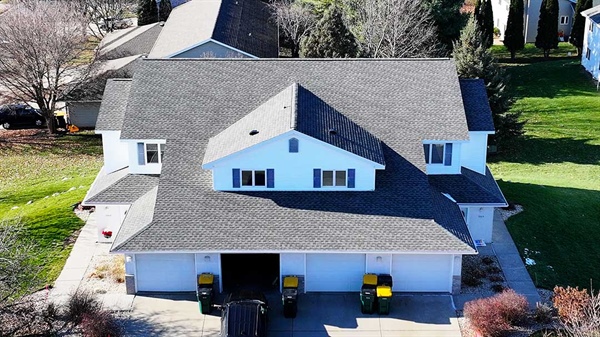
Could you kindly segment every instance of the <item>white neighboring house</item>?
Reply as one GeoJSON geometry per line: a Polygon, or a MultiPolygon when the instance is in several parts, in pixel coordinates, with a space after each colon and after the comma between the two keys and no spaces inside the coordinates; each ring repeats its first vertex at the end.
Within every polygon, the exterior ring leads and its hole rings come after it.
{"type": "MultiPolygon", "coordinates": [[[[526,43],[534,43],[537,35],[538,24],[542,0],[524,0],[524,34],[526,43]]],[[[559,6],[559,18],[558,26],[559,36],[562,32],[562,39],[567,42],[571,32],[575,10],[576,0],[558,0],[559,6]]],[[[493,6],[494,26],[500,29],[500,40],[503,40],[508,18],[510,0],[491,0],[493,6]]]]}
{"type": "Polygon", "coordinates": [[[581,65],[591,74],[594,79],[599,80],[600,66],[600,4],[581,13],[586,19],[582,52],[581,65]]]}
{"type": "Polygon", "coordinates": [[[126,256],[126,283],[128,293],[151,291],[195,291],[197,275],[206,271],[216,275],[218,289],[226,291],[244,285],[275,287],[284,275],[298,275],[305,292],[359,291],[364,273],[392,274],[395,292],[457,292],[460,288],[462,255],[477,254],[476,242],[491,242],[494,208],[508,205],[486,164],[487,137],[495,131],[484,85],[482,80],[459,80],[452,59],[320,59],[244,59],[141,59],[134,79],[108,80],[97,128],[103,139],[104,165],[84,201],[99,211],[98,241],[112,242],[111,252],[126,256]],[[101,232],[113,232],[107,239],[101,232]]]}

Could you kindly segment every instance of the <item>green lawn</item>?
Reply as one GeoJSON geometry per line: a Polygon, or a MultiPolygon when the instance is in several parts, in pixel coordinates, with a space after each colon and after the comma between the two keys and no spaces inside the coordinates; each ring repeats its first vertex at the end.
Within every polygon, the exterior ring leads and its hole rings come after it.
{"type": "MultiPolygon", "coordinates": [[[[528,62],[537,61],[543,61],[543,52],[532,43],[528,43],[523,50],[516,52],[516,62],[524,62],[524,60],[528,62]]],[[[550,58],[564,58],[569,57],[569,52],[571,53],[571,57],[577,57],[577,50],[574,46],[567,42],[560,42],[558,48],[550,51],[550,58]]],[[[493,45],[491,50],[497,58],[504,62],[510,61],[510,53],[504,45],[493,45]]]]}
{"type": "Polygon", "coordinates": [[[544,62],[506,65],[517,100],[512,109],[522,111],[526,124],[526,138],[516,146],[517,151],[490,158],[490,166],[508,200],[524,205],[524,212],[509,219],[507,225],[523,257],[525,248],[532,252],[528,255],[538,263],[528,269],[537,286],[551,289],[556,284],[577,286],[589,288],[591,278],[600,283],[600,270],[597,266],[600,259],[600,175],[600,95],[591,79],[583,70],[578,61],[568,59],[544,62]]]}
{"type": "Polygon", "coordinates": [[[37,244],[37,263],[42,266],[40,286],[51,284],[59,274],[72,247],[68,243],[74,232],[81,228],[83,222],[72,212],[72,206],[83,199],[102,164],[102,150],[100,137],[90,133],[78,135],[69,135],[56,138],[49,138],[43,133],[33,137],[13,138],[4,138],[5,134],[0,133],[0,221],[20,218],[27,230],[26,234],[37,244]]]}

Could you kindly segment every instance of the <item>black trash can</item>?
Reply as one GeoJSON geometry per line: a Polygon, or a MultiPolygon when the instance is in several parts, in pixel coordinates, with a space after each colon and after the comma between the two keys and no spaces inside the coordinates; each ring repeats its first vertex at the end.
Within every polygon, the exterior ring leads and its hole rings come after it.
{"type": "Polygon", "coordinates": [[[393,287],[393,280],[391,275],[387,274],[379,274],[377,277],[377,285],[380,286],[384,286],[393,287]]]}
{"type": "Polygon", "coordinates": [[[371,314],[374,312],[376,304],[376,290],[375,286],[367,284],[363,284],[361,288],[360,298],[361,302],[361,312],[364,314],[371,314]]]}
{"type": "Polygon", "coordinates": [[[390,304],[392,297],[392,291],[390,286],[378,286],[377,289],[377,293],[378,311],[380,315],[388,315],[390,311],[390,304]]]}
{"type": "Polygon", "coordinates": [[[198,282],[197,297],[199,305],[200,312],[203,314],[209,314],[212,309],[212,304],[214,293],[213,289],[214,275],[207,273],[203,273],[198,278],[198,282]]]}
{"type": "Polygon", "coordinates": [[[283,313],[285,318],[294,318],[297,316],[298,284],[298,278],[294,276],[288,276],[283,278],[282,304],[283,302],[283,313]]]}

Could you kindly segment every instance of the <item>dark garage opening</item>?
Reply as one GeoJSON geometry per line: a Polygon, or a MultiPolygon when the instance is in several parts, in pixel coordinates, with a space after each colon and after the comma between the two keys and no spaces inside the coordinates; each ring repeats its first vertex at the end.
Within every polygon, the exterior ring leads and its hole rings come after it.
{"type": "Polygon", "coordinates": [[[221,263],[224,291],[229,292],[239,290],[249,290],[262,291],[279,290],[279,254],[221,254],[221,263]]]}

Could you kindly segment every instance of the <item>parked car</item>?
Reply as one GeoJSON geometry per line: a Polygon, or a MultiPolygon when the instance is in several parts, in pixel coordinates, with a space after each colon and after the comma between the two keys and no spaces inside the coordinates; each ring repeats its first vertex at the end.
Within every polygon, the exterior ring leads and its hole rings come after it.
{"type": "Polygon", "coordinates": [[[228,295],[222,307],[221,326],[221,337],[265,337],[267,334],[268,312],[268,305],[265,296],[261,292],[245,291],[241,291],[232,293],[228,295]]]}
{"type": "Polygon", "coordinates": [[[8,129],[19,126],[22,127],[42,127],[45,123],[45,119],[39,111],[27,105],[21,104],[13,104],[9,105],[0,106],[0,124],[3,128],[8,129]]]}

